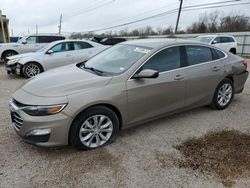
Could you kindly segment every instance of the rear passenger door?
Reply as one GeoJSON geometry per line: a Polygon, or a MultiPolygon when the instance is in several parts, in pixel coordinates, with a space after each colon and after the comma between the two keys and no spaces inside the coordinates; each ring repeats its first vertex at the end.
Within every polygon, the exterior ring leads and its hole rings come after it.
{"type": "Polygon", "coordinates": [[[222,62],[214,57],[213,52],[210,47],[191,45],[186,45],[185,50],[186,48],[187,60],[188,66],[186,67],[187,81],[187,89],[185,106],[199,106],[207,103],[211,101],[215,90],[220,80],[224,73],[222,62]]]}
{"type": "Polygon", "coordinates": [[[78,42],[73,42],[74,46],[73,57],[73,62],[76,63],[77,63],[88,60],[91,57],[97,53],[97,49],[96,49],[90,44],[86,42],[76,41],[78,42]]]}

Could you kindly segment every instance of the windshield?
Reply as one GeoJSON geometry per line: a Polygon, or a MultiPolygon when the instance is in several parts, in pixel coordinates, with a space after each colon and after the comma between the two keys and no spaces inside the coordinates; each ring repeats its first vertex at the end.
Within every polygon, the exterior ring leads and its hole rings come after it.
{"type": "Polygon", "coordinates": [[[195,40],[206,43],[210,43],[210,41],[214,38],[212,37],[196,37],[195,40]]]}
{"type": "Polygon", "coordinates": [[[41,52],[48,48],[49,45],[45,45],[47,46],[44,46],[37,50],[37,52],[41,52]]]}
{"type": "Polygon", "coordinates": [[[126,71],[127,69],[151,50],[150,48],[131,45],[121,44],[112,47],[99,54],[91,59],[85,63],[83,68],[92,68],[101,72],[103,72],[103,75],[107,75],[108,76],[121,74],[121,73],[126,71]]]}
{"type": "Polygon", "coordinates": [[[17,43],[21,43],[26,40],[27,36],[25,37],[23,37],[18,40],[17,43]]]}

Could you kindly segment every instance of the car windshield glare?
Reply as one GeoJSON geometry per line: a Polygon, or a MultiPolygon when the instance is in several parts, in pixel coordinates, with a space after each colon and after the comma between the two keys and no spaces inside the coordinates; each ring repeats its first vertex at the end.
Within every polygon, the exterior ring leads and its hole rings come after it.
{"type": "Polygon", "coordinates": [[[210,43],[213,38],[214,37],[196,37],[195,40],[206,43],[210,43]]]}
{"type": "Polygon", "coordinates": [[[120,44],[112,47],[99,54],[91,59],[85,63],[85,67],[90,67],[103,72],[103,75],[108,76],[116,75],[120,74],[124,72],[131,66],[149,52],[150,52],[151,48],[132,45],[124,44],[120,44]]]}

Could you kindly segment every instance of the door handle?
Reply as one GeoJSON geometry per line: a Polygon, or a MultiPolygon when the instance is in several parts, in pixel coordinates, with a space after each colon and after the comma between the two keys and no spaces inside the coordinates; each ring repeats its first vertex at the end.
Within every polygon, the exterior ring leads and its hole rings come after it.
{"type": "Polygon", "coordinates": [[[217,71],[221,69],[221,67],[215,66],[211,69],[214,71],[217,71]]]}
{"type": "Polygon", "coordinates": [[[66,54],[66,57],[70,57],[71,55],[70,54],[66,54]]]}
{"type": "Polygon", "coordinates": [[[175,80],[181,80],[186,76],[180,75],[176,75],[174,79],[175,80]]]}

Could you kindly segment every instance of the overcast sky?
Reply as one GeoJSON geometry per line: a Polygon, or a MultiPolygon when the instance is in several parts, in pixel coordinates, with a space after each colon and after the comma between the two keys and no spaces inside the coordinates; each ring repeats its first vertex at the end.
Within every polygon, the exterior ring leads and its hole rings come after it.
{"type": "MultiPolygon", "coordinates": [[[[0,0],[0,6],[2,11],[10,20],[10,32],[12,28],[15,35],[21,35],[31,33],[35,33],[36,29],[35,25],[38,24],[39,33],[47,33],[58,32],[58,27],[60,14],[63,14],[62,32],[77,32],[93,30],[107,27],[124,23],[149,16],[166,11],[178,8],[179,4],[179,0],[114,0],[109,4],[110,0],[42,0],[0,0]],[[94,5],[99,6],[107,2],[106,5],[86,13],[86,10],[94,5]]],[[[189,11],[183,12],[180,19],[180,27],[185,28],[193,22],[198,20],[199,15],[206,12],[207,13],[217,10],[222,12],[226,15],[232,12],[237,13],[241,13],[250,16],[250,4],[247,5],[213,9],[189,11]]],[[[177,13],[176,13],[155,19],[148,20],[124,27],[117,28],[116,30],[127,28],[129,29],[140,28],[149,25],[154,27],[161,26],[163,27],[174,26],[176,21],[177,13]]],[[[200,4],[224,1],[228,0],[184,0],[183,6],[195,5],[200,4]]],[[[242,2],[250,2],[249,0],[242,0],[242,2]]]]}

